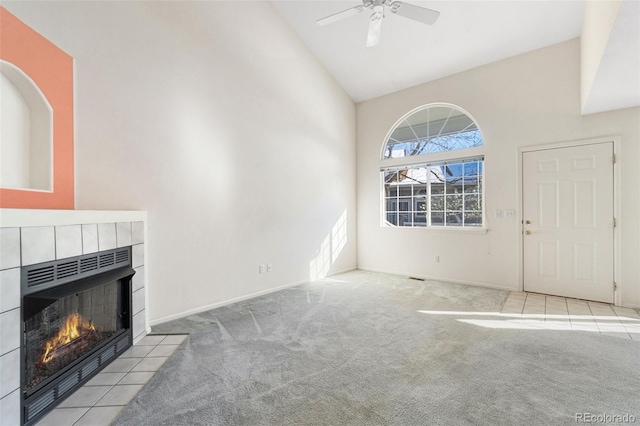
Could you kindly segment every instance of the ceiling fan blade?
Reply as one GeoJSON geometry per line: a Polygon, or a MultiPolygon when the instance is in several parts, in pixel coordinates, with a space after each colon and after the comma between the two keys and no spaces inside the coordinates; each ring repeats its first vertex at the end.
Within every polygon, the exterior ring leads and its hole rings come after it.
{"type": "Polygon", "coordinates": [[[396,13],[401,16],[420,22],[431,25],[435,23],[439,16],[440,12],[411,4],[405,2],[401,2],[399,7],[395,11],[392,7],[392,12],[396,13]]]}
{"type": "Polygon", "coordinates": [[[364,8],[363,5],[359,5],[352,8],[347,9],[317,20],[317,24],[321,26],[327,25],[357,14],[363,11],[364,8]]]}
{"type": "Polygon", "coordinates": [[[382,17],[375,18],[372,16],[369,24],[369,28],[367,38],[367,47],[370,47],[378,45],[380,39],[381,31],[382,17]]]}

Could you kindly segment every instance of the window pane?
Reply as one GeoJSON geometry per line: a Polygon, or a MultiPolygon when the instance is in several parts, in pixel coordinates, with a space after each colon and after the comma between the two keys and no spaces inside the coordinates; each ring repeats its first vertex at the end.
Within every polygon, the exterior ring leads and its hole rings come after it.
{"type": "Polygon", "coordinates": [[[476,210],[476,211],[481,209],[480,204],[479,196],[477,195],[465,195],[464,200],[464,210],[468,211],[471,210],[476,210]]]}
{"type": "Polygon", "coordinates": [[[398,190],[397,186],[393,185],[395,186],[386,186],[385,191],[386,196],[389,197],[396,197],[398,194],[398,190]]]}
{"type": "Polygon", "coordinates": [[[421,226],[423,227],[427,225],[426,220],[426,214],[424,213],[414,213],[413,220],[413,226],[421,226]]]}
{"type": "Polygon", "coordinates": [[[446,225],[449,226],[461,226],[463,225],[462,216],[462,212],[447,212],[446,219],[446,225]]]}
{"type": "Polygon", "coordinates": [[[482,224],[482,216],[481,212],[465,212],[464,217],[464,225],[467,226],[481,226],[482,224]]]}
{"type": "Polygon", "coordinates": [[[431,210],[444,210],[444,196],[432,196],[431,199],[431,210]]]}
{"type": "Polygon", "coordinates": [[[450,181],[457,181],[461,180],[461,176],[463,175],[463,165],[461,164],[447,164],[449,165],[442,166],[446,175],[447,180],[450,181]]]}
{"type": "Polygon", "coordinates": [[[386,220],[390,223],[394,225],[397,225],[397,214],[395,213],[387,213],[386,218],[386,220]]]}
{"type": "Polygon", "coordinates": [[[466,183],[465,182],[464,188],[464,192],[467,193],[477,193],[479,192],[479,188],[477,184],[476,185],[472,184],[471,185],[466,183]]]}
{"type": "Polygon", "coordinates": [[[482,226],[483,210],[482,187],[482,173],[483,161],[471,161],[428,166],[412,166],[408,165],[396,170],[383,172],[384,177],[390,181],[384,184],[385,193],[384,204],[386,221],[396,226],[420,227],[427,226],[427,214],[429,214],[431,226],[482,226]]]}
{"type": "Polygon", "coordinates": [[[464,172],[465,176],[470,177],[479,175],[478,174],[478,170],[479,170],[478,166],[478,162],[467,162],[469,163],[464,163],[464,172]]]}
{"type": "Polygon", "coordinates": [[[413,189],[413,195],[416,197],[426,197],[427,193],[427,189],[426,185],[422,184],[414,184],[413,189]]]}
{"type": "Polygon", "coordinates": [[[461,180],[457,182],[453,183],[447,183],[446,188],[445,187],[446,194],[459,194],[463,192],[463,188],[461,180]]]}
{"type": "Polygon", "coordinates": [[[462,195],[446,195],[446,209],[447,211],[454,210],[462,210],[462,195]]]}
{"type": "Polygon", "coordinates": [[[444,224],[444,212],[432,212],[431,215],[431,225],[434,226],[443,226],[444,224]]]}
{"type": "Polygon", "coordinates": [[[473,119],[457,107],[441,105],[432,105],[414,112],[403,120],[393,130],[387,142],[384,152],[384,158],[396,158],[462,149],[466,148],[482,146],[484,141],[473,119]]]}
{"type": "Polygon", "coordinates": [[[410,205],[411,207],[411,199],[409,198],[400,198],[398,202],[398,210],[401,211],[409,211],[411,210],[410,205]]]}
{"type": "Polygon", "coordinates": [[[444,194],[444,184],[442,183],[434,183],[436,184],[431,184],[431,194],[444,194]]]}
{"type": "Polygon", "coordinates": [[[397,175],[398,171],[396,170],[386,170],[385,172],[384,170],[383,178],[385,183],[397,182],[397,175]]]}

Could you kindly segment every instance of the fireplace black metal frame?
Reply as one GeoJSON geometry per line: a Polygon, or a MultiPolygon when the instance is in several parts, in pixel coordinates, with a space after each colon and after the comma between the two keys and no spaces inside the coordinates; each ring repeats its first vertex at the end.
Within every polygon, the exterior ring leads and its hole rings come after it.
{"type": "Polygon", "coordinates": [[[99,372],[122,353],[132,346],[132,284],[131,279],[135,273],[131,266],[131,246],[23,267],[21,271],[22,308],[21,334],[23,342],[21,346],[21,421],[23,425],[30,426],[42,418],[50,411],[99,372]],[[49,304],[51,300],[80,292],[110,281],[116,281],[120,284],[126,328],[112,336],[61,370],[33,389],[27,391],[25,380],[25,321],[38,311],[38,300],[43,305],[49,304]],[[36,309],[28,308],[35,303],[36,309]]]}

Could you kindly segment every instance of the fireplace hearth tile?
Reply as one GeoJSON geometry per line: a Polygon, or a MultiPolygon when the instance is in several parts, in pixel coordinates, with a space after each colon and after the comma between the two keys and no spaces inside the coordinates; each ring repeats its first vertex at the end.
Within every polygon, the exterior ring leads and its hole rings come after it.
{"type": "Polygon", "coordinates": [[[121,353],[120,358],[144,358],[153,350],[155,346],[134,345],[122,354],[121,353]]]}
{"type": "Polygon", "coordinates": [[[132,384],[143,385],[147,383],[155,374],[155,372],[130,372],[121,379],[118,384],[121,385],[132,384]]]}
{"type": "Polygon", "coordinates": [[[0,398],[1,398],[20,388],[20,371],[19,367],[20,363],[20,350],[16,349],[0,357],[0,398]]]}
{"type": "Polygon", "coordinates": [[[140,289],[140,290],[133,292],[132,309],[132,311],[134,315],[144,310],[145,306],[145,294],[144,289],[140,289]]]}
{"type": "Polygon", "coordinates": [[[127,405],[135,396],[142,389],[143,385],[116,385],[99,400],[94,406],[104,406],[127,405]]]}
{"type": "Polygon", "coordinates": [[[144,243],[144,222],[140,221],[136,221],[138,222],[132,222],[132,244],[139,244],[144,243]]]}
{"type": "Polygon", "coordinates": [[[73,426],[89,409],[89,407],[82,407],[78,408],[57,408],[52,411],[36,424],[39,426],[73,426]]]}
{"type": "Polygon", "coordinates": [[[20,322],[20,309],[14,309],[0,314],[0,355],[3,355],[20,347],[20,331],[21,327],[20,322]]]}
{"type": "Polygon", "coordinates": [[[144,346],[155,346],[161,343],[166,337],[166,335],[147,335],[139,342],[135,345],[144,346]]]}
{"type": "Polygon", "coordinates": [[[168,335],[165,339],[164,338],[160,344],[161,345],[180,345],[189,336],[187,335],[168,335]]]}
{"type": "Polygon", "coordinates": [[[82,241],[82,229],[80,225],[70,225],[66,226],[55,226],[56,259],[63,259],[65,258],[79,256],[83,254],[82,241]]]}
{"type": "Polygon", "coordinates": [[[122,372],[114,373],[105,373],[101,372],[91,379],[85,386],[112,386],[116,384],[124,377],[125,377],[126,373],[122,372]]]}
{"type": "Polygon", "coordinates": [[[18,267],[20,267],[20,228],[0,228],[0,247],[3,247],[0,251],[0,270],[18,267]]]}
{"type": "Polygon", "coordinates": [[[98,246],[98,229],[97,224],[82,224],[82,234],[83,254],[95,253],[99,251],[98,246]]]}
{"type": "Polygon", "coordinates": [[[139,290],[145,286],[145,271],[144,266],[140,266],[142,267],[135,268],[136,274],[133,276],[132,281],[132,291],[135,292],[139,290]]]}
{"type": "Polygon", "coordinates": [[[0,424],[5,425],[20,425],[20,391],[19,389],[4,397],[0,399],[0,424]]]}
{"type": "Polygon", "coordinates": [[[42,227],[29,227],[21,228],[21,243],[22,265],[23,266],[56,260],[55,251],[55,235],[53,226],[46,226],[42,227]]]}
{"type": "Polygon", "coordinates": [[[131,222],[120,222],[116,224],[116,232],[117,246],[118,248],[132,245],[132,233],[131,222]]]}
{"type": "Polygon", "coordinates": [[[79,421],[74,424],[74,426],[109,426],[118,415],[124,408],[124,406],[113,406],[109,407],[92,407],[79,421]]]}
{"type": "Polygon", "coordinates": [[[91,407],[103,397],[112,387],[110,386],[83,386],[75,392],[68,398],[61,403],[57,408],[91,407]]]}
{"type": "Polygon", "coordinates": [[[153,372],[157,371],[168,358],[169,357],[148,357],[143,359],[130,371],[135,372],[139,372],[143,371],[148,372],[153,372]]]}
{"type": "MultiPolygon", "coordinates": [[[[189,335],[152,335],[143,337],[145,345],[137,344],[130,348],[111,363],[102,371],[39,422],[37,426],[64,426],[68,425],[79,426],[85,425],[98,426],[108,426],[153,376],[168,357],[154,357],[150,355],[153,350],[173,352],[189,335]],[[108,372],[109,368],[124,370],[121,372],[108,372]],[[141,356],[134,358],[125,358],[133,354],[141,356]],[[132,370],[127,372],[133,366],[132,370]]],[[[19,424],[19,389],[12,394],[0,400],[0,407],[3,407],[0,425],[4,426],[4,421],[10,413],[4,410],[5,406],[14,411],[12,415],[17,420],[8,424],[19,424]],[[9,406],[6,401],[15,396],[15,401],[11,401],[9,406]]]]}
{"type": "Polygon", "coordinates": [[[148,357],[167,357],[171,355],[180,346],[178,345],[160,345],[156,347],[149,353],[148,357]]]}
{"type": "MultiPolygon", "coordinates": [[[[134,315],[133,314],[133,319],[132,330],[134,338],[134,342],[137,337],[144,334],[146,330],[145,329],[145,312],[144,310],[134,315]]],[[[139,342],[135,342],[138,344],[139,342]]]]}
{"type": "Polygon", "coordinates": [[[20,306],[20,268],[9,269],[0,271],[0,312],[4,312],[21,307],[20,306]]]}
{"type": "Polygon", "coordinates": [[[115,249],[117,244],[116,235],[116,228],[115,223],[102,223],[98,225],[98,243],[99,251],[115,249]]]}
{"type": "Polygon", "coordinates": [[[118,358],[105,367],[101,372],[108,373],[126,373],[128,372],[141,361],[141,358],[118,358]]]}
{"type": "Polygon", "coordinates": [[[136,268],[143,265],[144,263],[144,244],[138,244],[132,246],[132,268],[136,268]]]}

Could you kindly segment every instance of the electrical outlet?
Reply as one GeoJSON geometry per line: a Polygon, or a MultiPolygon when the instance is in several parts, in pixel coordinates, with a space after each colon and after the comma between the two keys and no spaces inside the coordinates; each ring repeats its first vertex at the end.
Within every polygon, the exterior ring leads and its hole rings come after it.
{"type": "Polygon", "coordinates": [[[267,264],[266,268],[267,272],[271,272],[272,270],[272,265],[271,263],[267,263],[267,264]]]}
{"type": "Polygon", "coordinates": [[[260,264],[259,267],[259,274],[262,274],[266,272],[266,265],[262,264],[260,264]]]}
{"type": "Polygon", "coordinates": [[[441,258],[437,255],[435,256],[434,257],[434,261],[435,263],[439,263],[440,259],[441,258]]]}

